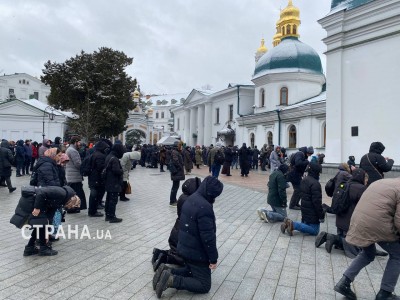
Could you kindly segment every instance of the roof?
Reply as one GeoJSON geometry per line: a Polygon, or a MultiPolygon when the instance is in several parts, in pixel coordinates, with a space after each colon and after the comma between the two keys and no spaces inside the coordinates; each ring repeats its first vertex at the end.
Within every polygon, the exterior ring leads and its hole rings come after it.
{"type": "Polygon", "coordinates": [[[256,65],[253,79],[267,74],[274,73],[295,72],[306,73],[323,74],[321,60],[317,52],[310,46],[301,42],[295,37],[287,37],[282,39],[281,43],[262,56],[256,65]]]}
{"type": "Polygon", "coordinates": [[[374,0],[332,0],[331,5],[331,9],[330,14],[343,10],[350,10],[358,7],[373,1],[376,1],[374,0]]]}
{"type": "Polygon", "coordinates": [[[170,94],[162,95],[152,96],[148,99],[146,99],[146,101],[150,101],[152,102],[152,106],[164,106],[177,105],[181,104],[181,99],[185,100],[191,92],[185,92],[187,93],[182,93],[170,94]],[[172,100],[176,100],[176,103],[171,103],[175,101],[172,100]]]}
{"type": "Polygon", "coordinates": [[[61,116],[63,115],[68,117],[70,118],[74,118],[77,116],[71,112],[61,111],[54,108],[47,104],[35,99],[30,99],[28,100],[20,100],[23,102],[40,110],[45,111],[49,113],[52,112],[56,115],[61,116]]]}
{"type": "Polygon", "coordinates": [[[314,97],[298,102],[292,105],[284,106],[279,107],[283,110],[287,110],[299,107],[310,104],[314,104],[320,102],[326,101],[326,91],[323,91],[318,95],[314,97]]]}

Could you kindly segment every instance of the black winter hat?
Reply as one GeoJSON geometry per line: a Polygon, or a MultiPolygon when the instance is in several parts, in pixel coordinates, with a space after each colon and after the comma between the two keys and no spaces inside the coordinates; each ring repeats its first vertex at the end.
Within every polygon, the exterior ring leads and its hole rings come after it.
{"type": "Polygon", "coordinates": [[[115,154],[118,159],[122,158],[123,154],[125,153],[125,149],[123,145],[121,144],[114,144],[112,148],[112,150],[115,154]]]}
{"type": "Polygon", "coordinates": [[[282,171],[283,174],[286,174],[288,172],[289,168],[287,164],[282,164],[277,168],[281,171],[282,171]]]}
{"type": "Polygon", "coordinates": [[[313,162],[312,161],[309,165],[308,169],[308,173],[315,174],[315,175],[319,175],[322,171],[322,166],[320,164],[313,162]]]}

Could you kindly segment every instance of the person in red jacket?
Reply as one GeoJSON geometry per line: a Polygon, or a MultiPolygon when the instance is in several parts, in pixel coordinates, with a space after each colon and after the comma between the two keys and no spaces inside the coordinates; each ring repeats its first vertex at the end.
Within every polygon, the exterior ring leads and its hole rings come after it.
{"type": "Polygon", "coordinates": [[[32,157],[30,166],[30,170],[32,173],[33,169],[33,168],[39,156],[38,153],[38,144],[35,140],[31,145],[32,151],[32,157]]]}

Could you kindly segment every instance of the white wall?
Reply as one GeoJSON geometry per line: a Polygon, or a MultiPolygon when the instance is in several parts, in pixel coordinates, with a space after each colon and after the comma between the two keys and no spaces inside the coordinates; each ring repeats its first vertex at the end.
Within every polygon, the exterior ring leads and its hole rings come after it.
{"type": "Polygon", "coordinates": [[[24,100],[29,100],[29,95],[33,95],[35,91],[40,95],[38,100],[44,103],[47,103],[47,98],[50,93],[50,88],[45,85],[38,79],[31,76],[27,74],[18,74],[16,75],[8,75],[0,77],[0,100],[9,98],[9,89],[14,89],[14,93],[17,99],[24,100]],[[24,85],[23,80],[26,80],[24,85]]]}

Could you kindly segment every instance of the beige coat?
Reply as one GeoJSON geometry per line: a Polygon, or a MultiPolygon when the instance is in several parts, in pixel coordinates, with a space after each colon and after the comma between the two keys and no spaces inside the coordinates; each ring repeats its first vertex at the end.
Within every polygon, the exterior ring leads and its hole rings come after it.
{"type": "Polygon", "coordinates": [[[377,242],[391,242],[400,240],[399,231],[400,233],[400,178],[386,179],[379,180],[371,184],[363,194],[355,209],[350,222],[350,227],[346,237],[346,241],[351,244],[361,247],[366,247],[377,242]]]}

